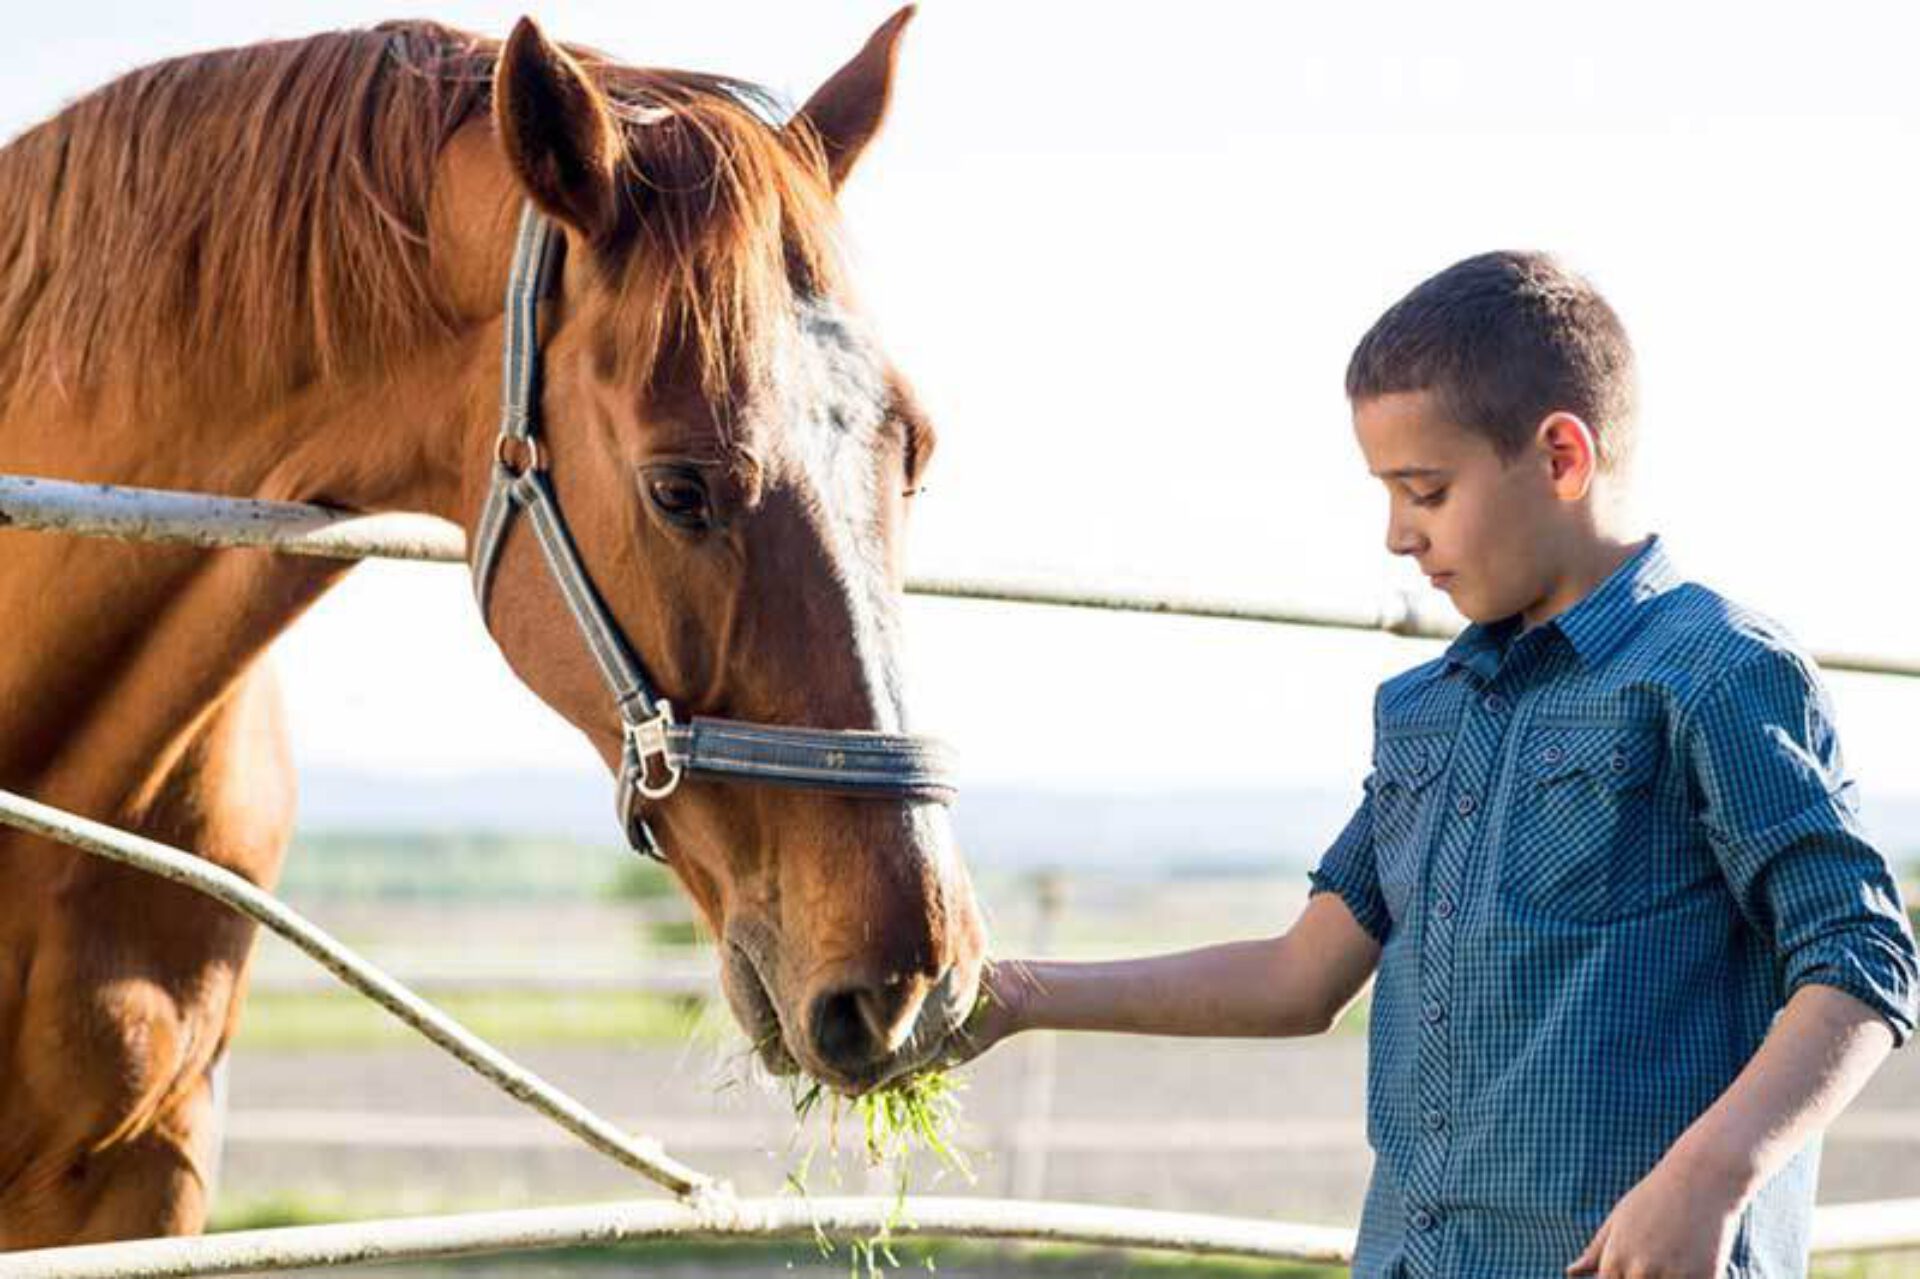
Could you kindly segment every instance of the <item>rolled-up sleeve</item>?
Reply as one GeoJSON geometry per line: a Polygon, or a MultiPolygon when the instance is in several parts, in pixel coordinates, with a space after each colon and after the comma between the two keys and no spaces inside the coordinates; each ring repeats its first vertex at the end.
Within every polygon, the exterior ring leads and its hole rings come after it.
{"type": "Polygon", "coordinates": [[[1362,802],[1315,869],[1308,874],[1311,884],[1310,895],[1326,892],[1338,893],[1355,919],[1376,942],[1384,945],[1391,930],[1391,921],[1379,883],[1371,833],[1372,783],[1370,776],[1362,802]]]}
{"type": "Polygon", "coordinates": [[[1780,964],[1783,997],[1810,983],[1839,988],[1877,1011],[1903,1044],[1914,1031],[1920,982],[1914,939],[1893,871],[1861,826],[1854,783],[1846,776],[1827,692],[1807,658],[1787,648],[1769,648],[1741,661],[1721,675],[1689,714],[1683,734],[1706,837],[1745,917],[1770,938],[1780,964]]]}
{"type": "MultiPolygon", "coordinates": [[[[1377,942],[1384,946],[1391,930],[1391,919],[1380,884],[1373,840],[1373,798],[1376,775],[1370,772],[1363,782],[1361,803],[1310,875],[1310,896],[1324,892],[1337,893],[1358,923],[1377,942]]],[[[1374,728],[1378,732],[1378,701],[1376,696],[1374,728]]]]}

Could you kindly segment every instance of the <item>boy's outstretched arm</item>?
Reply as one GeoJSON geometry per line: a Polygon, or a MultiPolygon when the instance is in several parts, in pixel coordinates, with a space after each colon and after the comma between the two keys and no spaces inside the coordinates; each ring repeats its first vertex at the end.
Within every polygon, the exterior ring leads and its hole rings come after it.
{"type": "Polygon", "coordinates": [[[1126,1032],[1177,1036],[1277,1037],[1313,1034],[1328,1029],[1368,981],[1378,961],[1381,945],[1357,922],[1338,894],[1316,893],[1294,925],[1283,935],[1136,959],[1100,962],[1002,960],[990,964],[985,980],[987,1001],[967,1027],[956,1061],[970,1059],[1009,1034],[1038,1029],[1126,1032]]]}

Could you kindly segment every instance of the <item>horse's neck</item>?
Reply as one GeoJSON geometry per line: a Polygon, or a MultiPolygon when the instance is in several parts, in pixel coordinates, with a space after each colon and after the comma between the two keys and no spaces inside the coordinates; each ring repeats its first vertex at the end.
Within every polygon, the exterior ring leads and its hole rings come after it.
{"type": "MultiPolygon", "coordinates": [[[[183,757],[210,708],[232,692],[273,639],[347,571],[349,563],[249,551],[205,551],[122,544],[18,531],[0,534],[0,616],[24,620],[0,652],[0,784],[85,811],[137,821],[141,801],[183,757]]],[[[471,452],[486,443],[479,419],[490,414],[498,393],[487,377],[497,361],[483,323],[385,375],[309,389],[280,403],[239,411],[209,401],[147,406],[153,416],[139,419],[104,396],[92,413],[0,422],[0,471],[291,500],[323,501],[358,510],[423,510],[465,521],[471,452]]]]}
{"type": "MultiPolygon", "coordinates": [[[[499,322],[521,197],[483,117],[457,129],[438,157],[425,219],[424,269],[433,276],[420,305],[435,312],[408,348],[353,356],[375,367],[333,368],[249,392],[236,383],[239,370],[254,364],[297,370],[308,362],[288,354],[264,361],[246,359],[250,345],[272,340],[295,342],[318,323],[288,323],[277,336],[245,332],[241,322],[229,322],[171,369],[118,376],[106,360],[94,366],[103,383],[70,390],[56,373],[14,381],[17,398],[0,400],[0,471],[279,499],[327,501],[363,510],[422,510],[459,520],[468,513],[474,448],[485,449],[497,402],[499,322]]],[[[366,315],[331,314],[334,328],[353,328],[366,315]]],[[[55,269],[80,272],[86,266],[61,257],[55,269]]]]}
{"type": "MultiPolygon", "coordinates": [[[[263,404],[237,403],[213,360],[183,368],[166,395],[107,387],[85,401],[10,405],[0,417],[0,471],[273,499],[319,501],[363,511],[418,510],[467,523],[473,515],[497,404],[500,303],[518,200],[483,121],[460,130],[442,153],[429,220],[432,266],[457,319],[456,329],[376,370],[351,371],[263,404]]],[[[271,641],[346,572],[348,564],[252,551],[204,551],[100,542],[44,533],[0,532],[0,617],[26,619],[0,650],[0,783],[93,813],[125,816],[189,747],[212,706],[231,694],[271,641]]]]}

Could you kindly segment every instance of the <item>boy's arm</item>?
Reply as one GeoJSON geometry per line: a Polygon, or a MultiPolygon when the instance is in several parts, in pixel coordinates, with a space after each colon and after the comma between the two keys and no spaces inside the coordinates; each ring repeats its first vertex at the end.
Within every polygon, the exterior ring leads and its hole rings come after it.
{"type": "Polygon", "coordinates": [[[1568,1274],[1724,1274],[1740,1206],[1810,1140],[1824,1131],[1859,1092],[1895,1044],[1891,1029],[1881,1014],[1841,990],[1811,984],[1796,993],[1779,1015],[1759,1050],[1719,1099],[1693,1123],[1646,1178],[1620,1201],[1568,1274]]]}
{"type": "Polygon", "coordinates": [[[1008,1035],[1029,1029],[1070,1029],[1222,1037],[1303,1035],[1327,1029],[1359,992],[1374,970],[1391,925],[1377,880],[1372,845],[1372,777],[1368,777],[1363,800],[1311,876],[1314,891],[1300,917],[1285,935],[1136,960],[1094,963],[1004,961],[990,964],[983,980],[985,999],[950,1047],[952,1065],[975,1057],[1008,1035]]]}
{"type": "Polygon", "coordinates": [[[1920,961],[1892,868],[1859,822],[1856,787],[1846,772],[1827,692],[1809,660],[1787,648],[1769,648],[1734,665],[1704,694],[1679,727],[1699,823],[1728,888],[1748,924],[1776,954],[1784,1000],[1810,984],[1841,989],[1881,1015],[1898,1044],[1913,1033],[1920,994],[1920,961]]]}
{"type": "Polygon", "coordinates": [[[1298,1036],[1326,1031],[1365,985],[1382,949],[1334,893],[1316,893],[1290,931],[1277,937],[1220,944],[1173,954],[1107,962],[1002,962],[991,970],[992,996],[1005,1004],[1004,1033],[1036,1029],[1124,1032],[1177,1036],[1244,1037],[1298,1036]]]}
{"type": "Polygon", "coordinates": [[[1363,784],[1363,800],[1310,876],[1314,888],[1303,913],[1285,935],[1133,960],[1089,963],[1004,961],[990,965],[984,979],[986,999],[951,1046],[956,1062],[974,1057],[1005,1036],[1028,1029],[1085,1030],[1210,1037],[1303,1036],[1328,1029],[1372,975],[1391,926],[1377,879],[1372,837],[1372,777],[1363,784]]]}
{"type": "Polygon", "coordinates": [[[1859,825],[1832,721],[1829,698],[1810,664],[1795,652],[1773,648],[1734,666],[1704,695],[1681,729],[1702,826],[1739,909],[1776,952],[1787,1003],[1747,1067],[1615,1210],[1569,1274],[1628,1274],[1645,1262],[1657,1273],[1720,1273],[1742,1202],[1845,1108],[1891,1049],[1913,1033],[1920,974],[1914,942],[1889,865],[1859,825]]]}

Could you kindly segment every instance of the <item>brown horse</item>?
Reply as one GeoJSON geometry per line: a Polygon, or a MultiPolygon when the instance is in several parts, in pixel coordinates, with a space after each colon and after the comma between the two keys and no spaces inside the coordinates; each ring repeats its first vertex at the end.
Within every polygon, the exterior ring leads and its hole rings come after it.
{"type": "MultiPolygon", "coordinates": [[[[503,299],[519,208],[530,199],[564,231],[562,280],[542,309],[542,433],[552,481],[594,585],[660,688],[682,712],[835,729],[906,731],[898,665],[902,522],[933,442],[931,428],[857,316],[835,254],[835,195],[885,115],[904,10],[783,125],[753,87],[713,76],[628,68],[592,51],[557,47],[524,20],[504,44],[417,22],[187,57],[132,72],[0,150],[0,471],[441,514],[472,529],[486,490],[498,421],[503,299]]],[[[192,850],[261,884],[274,883],[289,836],[295,791],[267,645],[346,570],[340,565],[256,552],[133,547],[20,531],[0,533],[0,785],[192,850]]],[[[254,929],[185,891],[43,841],[0,833],[0,1249],[198,1230],[218,1141],[210,1081],[239,1019],[254,929]]],[[[984,931],[942,809],[922,804],[692,780],[651,813],[674,870],[719,940],[727,998],[768,1065],[857,1093],[932,1061],[977,991],[984,931]]],[[[621,725],[533,539],[510,537],[494,575],[487,624],[517,676],[618,764],[621,725]]]]}

